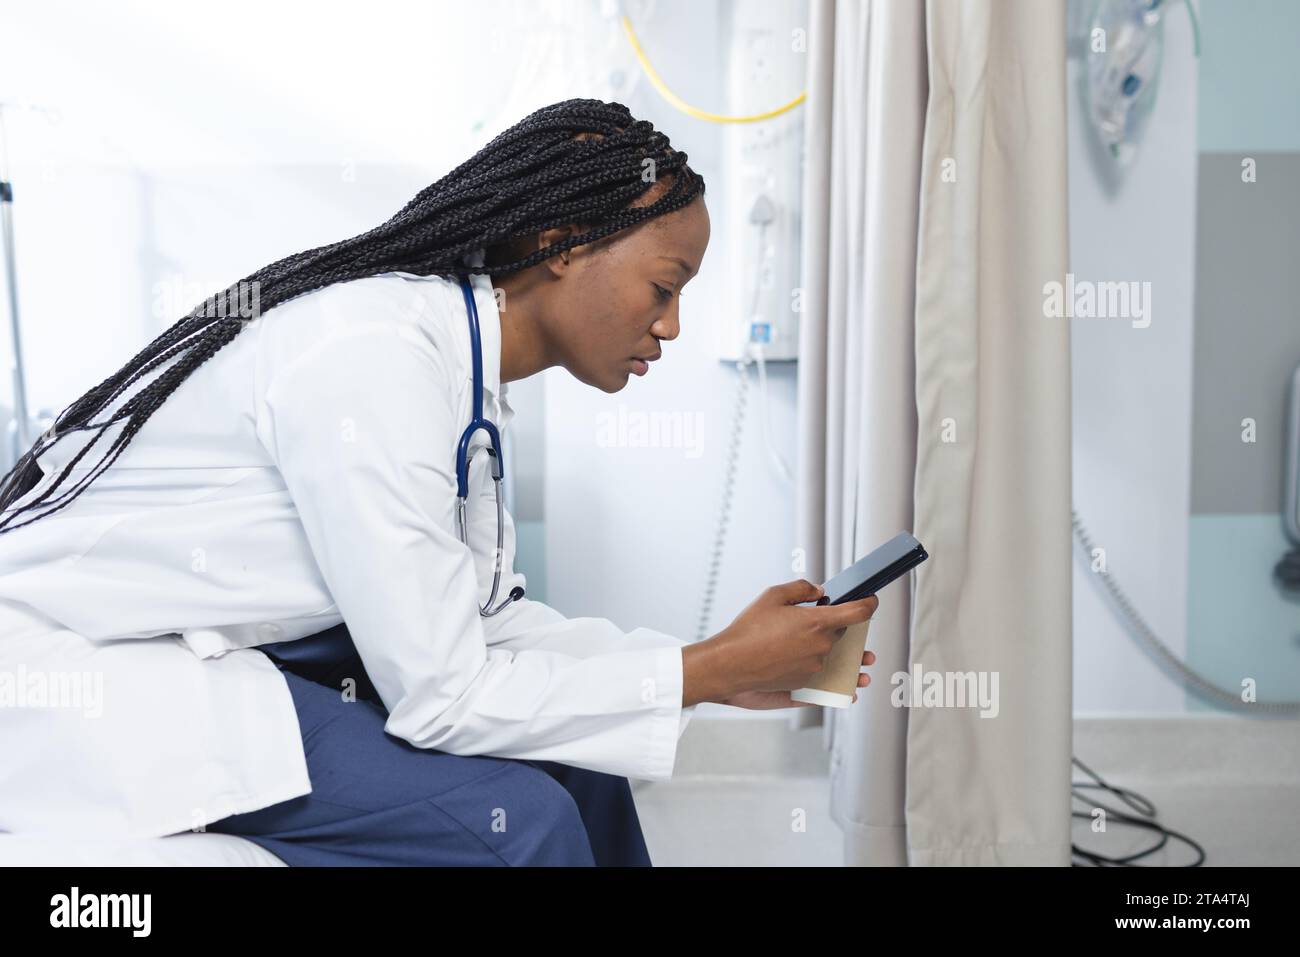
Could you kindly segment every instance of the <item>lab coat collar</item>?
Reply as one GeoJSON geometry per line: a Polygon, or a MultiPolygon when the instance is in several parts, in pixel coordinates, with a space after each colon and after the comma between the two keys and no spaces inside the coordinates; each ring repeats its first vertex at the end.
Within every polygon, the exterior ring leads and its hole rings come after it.
{"type": "MultiPolygon", "coordinates": [[[[512,418],[513,411],[507,401],[507,384],[501,381],[501,321],[491,277],[485,274],[472,274],[470,278],[479,319],[482,356],[485,408],[495,398],[501,407],[501,428],[512,418]]],[[[453,282],[454,313],[460,322],[457,338],[463,338],[467,349],[469,340],[467,318],[464,314],[464,300],[458,282],[453,282]]],[[[484,264],[485,249],[480,247],[462,257],[466,265],[479,266],[484,264]]],[[[395,270],[392,274],[413,279],[429,281],[431,277],[395,270]]],[[[473,376],[472,361],[466,353],[465,380],[472,383],[473,376]]]]}

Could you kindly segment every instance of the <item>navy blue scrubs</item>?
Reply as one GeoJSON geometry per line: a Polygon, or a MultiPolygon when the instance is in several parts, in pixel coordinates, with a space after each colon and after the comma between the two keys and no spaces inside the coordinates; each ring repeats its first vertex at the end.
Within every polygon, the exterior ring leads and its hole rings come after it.
{"type": "Polygon", "coordinates": [[[292,695],[301,729],[312,793],[207,825],[209,831],[238,835],[258,844],[292,866],[386,865],[423,866],[651,866],[628,780],[622,777],[546,761],[455,755],[416,747],[384,731],[387,712],[366,673],[345,624],[313,636],[258,648],[279,666],[292,695]],[[342,692],[348,679],[355,683],[355,700],[348,700],[342,692]]]}

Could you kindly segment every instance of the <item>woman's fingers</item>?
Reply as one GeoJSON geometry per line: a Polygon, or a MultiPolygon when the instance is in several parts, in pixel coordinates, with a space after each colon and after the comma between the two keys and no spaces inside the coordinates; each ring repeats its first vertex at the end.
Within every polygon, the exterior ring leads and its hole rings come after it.
{"type": "Polygon", "coordinates": [[[843,628],[869,620],[878,606],[878,599],[874,594],[865,598],[836,605],[817,606],[813,609],[822,622],[822,627],[830,630],[843,628]]]}
{"type": "MultiPolygon", "coordinates": [[[[870,675],[861,672],[858,677],[857,687],[862,688],[870,684],[870,675]]],[[[862,663],[866,665],[874,664],[876,660],[876,655],[871,651],[866,651],[863,656],[862,663]]],[[[857,697],[856,692],[852,695],[852,701],[856,703],[857,697]]]]}

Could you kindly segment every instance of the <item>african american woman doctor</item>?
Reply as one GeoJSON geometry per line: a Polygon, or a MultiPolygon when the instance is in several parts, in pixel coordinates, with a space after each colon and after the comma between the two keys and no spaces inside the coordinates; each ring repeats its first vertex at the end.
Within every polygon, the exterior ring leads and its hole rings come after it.
{"type": "Polygon", "coordinates": [[[28,675],[16,706],[0,708],[0,831],[150,837],[202,829],[246,836],[290,865],[649,865],[627,778],[669,779],[679,738],[696,704],[707,700],[748,708],[798,707],[788,693],[817,671],[840,629],[871,616],[876,601],[818,607],[819,587],[801,580],[769,588],[720,633],[697,644],[596,618],[568,618],[526,595],[525,578],[514,570],[515,527],[499,500],[508,384],[554,366],[609,394],[645,372],[679,332],[679,294],[700,268],[710,235],[702,180],[665,136],[618,104],[572,99],[531,113],[371,231],[275,261],[196,308],[65,410],[8,475],[0,495],[0,673],[28,675]],[[60,706],[32,689],[61,675],[93,676],[81,707],[60,706]],[[259,307],[251,317],[235,307],[252,291],[259,307]]]}

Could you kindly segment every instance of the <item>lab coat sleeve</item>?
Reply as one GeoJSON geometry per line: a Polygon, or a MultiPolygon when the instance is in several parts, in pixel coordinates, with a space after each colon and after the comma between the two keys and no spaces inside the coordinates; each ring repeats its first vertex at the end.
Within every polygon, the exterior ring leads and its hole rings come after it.
{"type": "MultiPolygon", "coordinates": [[[[577,657],[587,657],[621,649],[685,645],[683,640],[649,628],[638,628],[626,633],[608,619],[593,617],[568,618],[545,603],[525,597],[511,603],[496,615],[482,621],[489,646],[516,650],[539,648],[562,652],[577,657]]],[[[496,547],[496,508],[494,484],[490,479],[482,482],[478,506],[469,510],[468,535],[477,566],[480,606],[488,600],[493,569],[492,560],[496,547]]],[[[502,569],[497,603],[517,586],[526,589],[526,577],[514,568],[516,549],[516,528],[510,510],[504,510],[502,549],[502,569]]],[[[679,734],[683,732],[694,714],[697,704],[682,707],[679,734]]],[[[511,443],[502,431],[503,455],[508,455],[511,443]]]]}
{"type": "Polygon", "coordinates": [[[271,375],[265,395],[266,440],[293,500],[319,568],[389,716],[384,729],[416,746],[455,754],[550,760],[603,772],[653,780],[671,778],[682,721],[682,652],[679,644],[626,647],[588,656],[574,653],[604,626],[575,619],[562,626],[550,609],[533,613],[570,630],[571,641],[525,647],[489,647],[478,611],[474,557],[454,532],[455,448],[463,427],[453,367],[421,329],[405,325],[363,321],[330,335],[271,375]]]}

